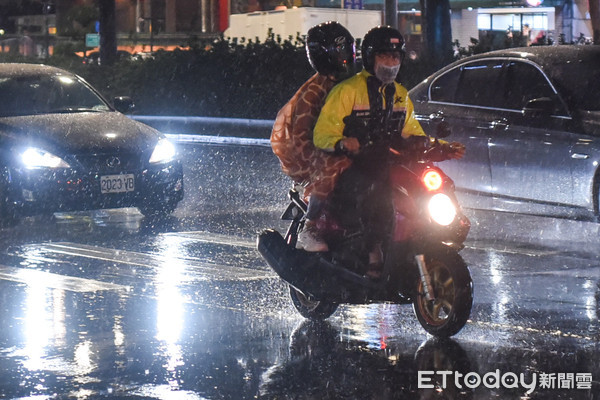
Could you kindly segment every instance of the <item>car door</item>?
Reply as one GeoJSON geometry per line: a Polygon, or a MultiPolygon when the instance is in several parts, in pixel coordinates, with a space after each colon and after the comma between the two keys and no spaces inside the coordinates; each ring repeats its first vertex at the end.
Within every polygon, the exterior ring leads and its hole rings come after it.
{"type": "Polygon", "coordinates": [[[570,118],[550,82],[536,65],[527,60],[507,59],[503,69],[503,90],[497,94],[504,102],[492,118],[483,121],[482,128],[487,131],[490,138],[489,148],[492,188],[494,192],[494,207],[508,211],[549,213],[548,209],[558,205],[567,205],[572,203],[571,148],[577,140],[576,136],[568,132],[567,128],[570,118]],[[524,114],[523,109],[532,99],[544,99],[551,102],[553,111],[524,114]]]}
{"type": "Polygon", "coordinates": [[[489,133],[480,129],[481,121],[493,118],[490,107],[494,101],[493,94],[498,90],[497,86],[500,85],[502,61],[493,59],[466,62],[446,72],[433,80],[430,86],[428,108],[421,113],[422,125],[427,127],[426,132],[431,135],[435,130],[435,122],[443,120],[449,124],[451,134],[444,140],[462,142],[466,147],[465,156],[459,160],[446,161],[441,165],[445,172],[454,180],[461,201],[466,207],[481,208],[492,208],[492,187],[489,154],[489,133]]]}

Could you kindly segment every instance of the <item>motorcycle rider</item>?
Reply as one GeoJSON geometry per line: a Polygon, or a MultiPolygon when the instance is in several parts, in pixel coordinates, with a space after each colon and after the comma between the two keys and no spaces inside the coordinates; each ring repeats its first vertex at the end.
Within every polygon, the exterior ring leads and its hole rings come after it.
{"type": "Polygon", "coordinates": [[[322,152],[314,147],[313,140],[313,131],[314,125],[327,95],[336,83],[354,74],[355,54],[354,38],[347,29],[337,22],[331,21],[313,26],[307,33],[306,50],[309,61],[316,73],[304,84],[278,113],[272,131],[270,140],[273,151],[279,159],[284,172],[296,182],[304,186],[304,196],[308,201],[308,209],[304,229],[299,236],[297,246],[307,251],[328,251],[328,246],[321,236],[317,222],[322,217],[323,205],[328,195],[333,189],[333,179],[351,165],[349,159],[343,155],[322,152]]]}
{"type": "MultiPolygon", "coordinates": [[[[332,214],[343,227],[363,231],[370,267],[367,276],[378,278],[383,265],[382,243],[386,225],[390,223],[391,197],[387,164],[390,156],[390,150],[413,151],[420,146],[427,145],[428,139],[414,115],[413,105],[406,88],[395,81],[405,54],[403,37],[397,30],[387,26],[379,26],[370,30],[364,37],[361,48],[364,68],[361,72],[334,87],[329,94],[316,123],[313,137],[315,146],[330,153],[350,156],[352,164],[338,179],[330,201],[332,214]],[[408,140],[418,136],[422,140],[408,140]]],[[[439,142],[447,158],[461,159],[465,150],[462,144],[439,142]]]]}

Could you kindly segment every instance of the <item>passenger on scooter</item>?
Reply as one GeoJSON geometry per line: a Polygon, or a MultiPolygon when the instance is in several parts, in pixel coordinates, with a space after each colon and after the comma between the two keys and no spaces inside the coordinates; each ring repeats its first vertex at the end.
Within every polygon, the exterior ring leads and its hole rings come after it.
{"type": "MultiPolygon", "coordinates": [[[[364,37],[361,48],[364,69],[356,75],[335,86],[328,95],[316,124],[313,137],[315,146],[333,154],[349,155],[352,161],[351,167],[345,170],[338,179],[330,201],[332,214],[339,223],[346,228],[362,231],[369,254],[370,271],[366,275],[377,278],[383,266],[382,244],[386,227],[390,222],[391,204],[388,163],[391,149],[410,152],[409,137],[426,135],[414,115],[413,105],[406,88],[395,81],[405,54],[403,37],[397,30],[386,26],[379,26],[370,30],[364,37]]],[[[466,150],[462,144],[441,142],[442,148],[448,158],[460,159],[466,150]]]]}
{"type": "Polygon", "coordinates": [[[298,247],[315,252],[328,250],[327,244],[320,236],[316,222],[321,217],[325,200],[333,188],[334,178],[351,165],[349,159],[343,154],[325,153],[315,148],[313,142],[313,129],[321,108],[327,95],[335,84],[355,73],[355,46],[354,39],[347,29],[337,22],[330,21],[314,26],[308,31],[306,43],[307,56],[311,65],[317,72],[304,84],[278,113],[271,135],[271,144],[274,152],[280,160],[283,171],[297,183],[304,186],[304,198],[309,200],[304,230],[299,234],[298,247]]]}

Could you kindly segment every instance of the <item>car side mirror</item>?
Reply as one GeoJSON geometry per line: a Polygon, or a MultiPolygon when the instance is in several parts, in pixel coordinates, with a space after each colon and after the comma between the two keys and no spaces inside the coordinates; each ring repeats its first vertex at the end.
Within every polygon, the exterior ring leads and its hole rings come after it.
{"type": "Polygon", "coordinates": [[[120,112],[125,114],[126,113],[130,113],[134,111],[135,107],[135,105],[133,101],[130,97],[124,96],[118,96],[113,99],[113,104],[115,109],[120,112]]]}
{"type": "Polygon", "coordinates": [[[543,98],[538,98],[528,101],[522,111],[523,116],[528,117],[539,117],[550,116],[555,110],[555,105],[553,100],[547,97],[541,97],[543,98]]]}

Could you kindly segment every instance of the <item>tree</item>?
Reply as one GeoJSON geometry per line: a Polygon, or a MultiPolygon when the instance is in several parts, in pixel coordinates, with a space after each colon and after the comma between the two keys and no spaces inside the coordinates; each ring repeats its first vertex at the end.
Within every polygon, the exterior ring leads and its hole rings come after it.
{"type": "Polygon", "coordinates": [[[100,59],[103,65],[112,65],[116,59],[117,51],[116,26],[116,11],[115,0],[98,0],[99,8],[100,40],[100,59]]]}
{"type": "Polygon", "coordinates": [[[424,44],[424,57],[429,60],[433,69],[436,70],[448,64],[453,61],[452,39],[449,0],[420,0],[422,16],[423,34],[425,39],[424,44]]]}
{"type": "Polygon", "coordinates": [[[86,34],[95,32],[95,24],[99,17],[97,8],[86,5],[76,5],[64,10],[60,16],[60,32],[61,36],[67,36],[80,41],[84,40],[86,34]]]}
{"type": "Polygon", "coordinates": [[[600,45],[600,0],[589,0],[589,9],[592,27],[593,37],[593,43],[596,45],[600,45]]]}

